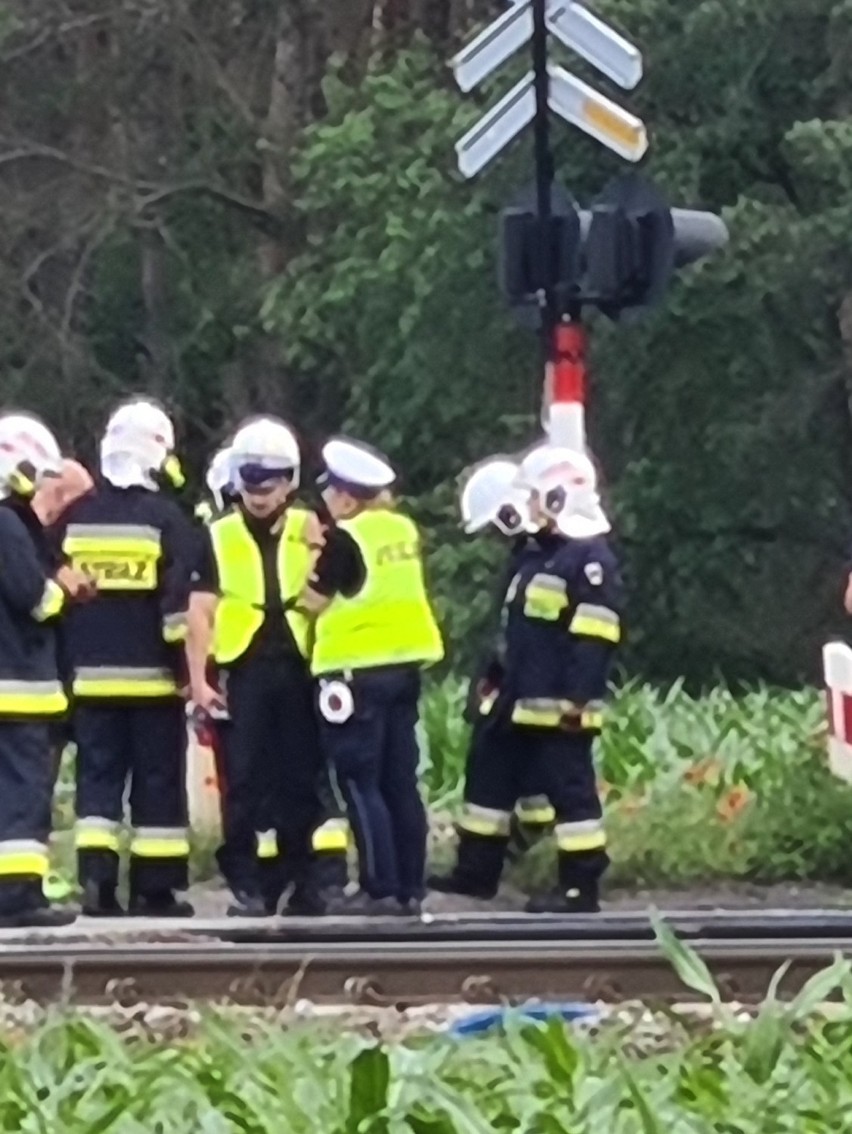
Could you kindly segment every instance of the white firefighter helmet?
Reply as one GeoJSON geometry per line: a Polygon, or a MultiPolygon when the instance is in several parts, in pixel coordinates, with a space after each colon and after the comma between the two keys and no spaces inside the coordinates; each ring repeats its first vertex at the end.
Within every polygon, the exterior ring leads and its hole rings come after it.
{"type": "Polygon", "coordinates": [[[288,479],[294,488],[298,487],[301,463],[301,456],[298,441],[293,430],[282,421],[271,417],[260,417],[246,423],[236,433],[230,445],[232,466],[235,482],[245,488],[255,488],[265,483],[279,479],[288,479]]]}
{"type": "Polygon", "coordinates": [[[597,485],[597,473],[589,454],[547,443],[536,446],[523,457],[519,468],[518,483],[536,494],[540,510],[554,522],[558,530],[569,538],[582,539],[605,534],[611,530],[611,526],[601,506],[597,485]]]}
{"type": "Polygon", "coordinates": [[[530,512],[530,492],[518,484],[518,465],[511,460],[503,457],[491,457],[477,466],[468,476],[463,485],[460,496],[460,508],[464,529],[468,534],[480,531],[491,523],[504,534],[511,536],[534,530],[530,512]]]}
{"type": "Polygon", "coordinates": [[[227,446],[216,452],[208,466],[205,479],[207,487],[215,503],[217,509],[222,510],[226,503],[224,493],[233,484],[234,476],[232,465],[233,456],[231,447],[227,446]]]}
{"type": "Polygon", "coordinates": [[[0,492],[7,494],[13,493],[31,497],[47,477],[62,475],[62,453],[53,432],[40,420],[32,415],[23,413],[12,413],[0,416],[0,492]]]}
{"type": "Polygon", "coordinates": [[[105,478],[117,487],[139,486],[153,490],[158,487],[157,476],[164,473],[177,488],[184,484],[184,476],[174,452],[175,436],[173,423],[163,408],[154,401],[137,397],[122,404],[110,416],[100,446],[101,470],[105,478]]]}

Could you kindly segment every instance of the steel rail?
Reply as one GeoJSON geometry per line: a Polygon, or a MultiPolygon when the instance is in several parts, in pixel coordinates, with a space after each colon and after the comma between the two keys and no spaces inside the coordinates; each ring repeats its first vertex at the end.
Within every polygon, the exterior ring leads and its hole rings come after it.
{"type": "MultiPolygon", "coordinates": [[[[475,941],[461,942],[289,942],[238,944],[204,941],[173,943],[31,943],[0,948],[0,994],[11,1000],[22,998],[39,1002],[120,1003],[180,1003],[195,999],[216,1000],[245,1005],[289,1004],[303,997],[313,1001],[406,1007],[427,1003],[515,1003],[531,998],[601,1000],[614,1003],[631,999],[683,1000],[688,992],[656,943],[644,941],[475,941]]],[[[690,943],[705,960],[724,998],[750,1003],[763,997],[772,974],[785,960],[792,962],[782,984],[782,994],[791,994],[838,955],[852,951],[849,937],[802,940],[697,940],[690,943]]]]}

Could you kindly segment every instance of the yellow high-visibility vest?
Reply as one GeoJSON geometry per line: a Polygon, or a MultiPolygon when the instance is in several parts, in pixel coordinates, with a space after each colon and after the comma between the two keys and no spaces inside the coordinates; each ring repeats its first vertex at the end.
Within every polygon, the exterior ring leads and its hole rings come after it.
{"type": "Polygon", "coordinates": [[[337,594],[316,622],[311,671],[317,675],[335,671],[397,664],[438,662],[444,655],[442,639],[425,588],[419,532],[411,520],[390,510],[382,509],[365,511],[350,520],[341,521],[338,526],[354,540],[360,551],[366,570],[366,580],[360,591],[352,598],[337,594]]]}
{"type": "MultiPolygon", "coordinates": [[[[214,657],[218,664],[227,665],[239,659],[247,650],[264,621],[266,597],[261,553],[240,512],[236,511],[218,518],[209,526],[218,570],[221,597],[216,610],[214,629],[214,657]]],[[[313,564],[314,551],[307,542],[306,531],[310,513],[300,508],[291,508],[286,512],[278,549],[277,570],[281,599],[285,603],[301,594],[313,564]]],[[[308,652],[309,623],[304,615],[290,610],[284,614],[298,648],[304,657],[308,652]]]]}

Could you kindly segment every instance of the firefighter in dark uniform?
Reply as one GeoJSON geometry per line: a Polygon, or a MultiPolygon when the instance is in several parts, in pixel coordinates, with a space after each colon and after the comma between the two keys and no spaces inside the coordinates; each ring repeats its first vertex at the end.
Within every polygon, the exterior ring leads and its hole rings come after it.
{"type": "Polygon", "coordinates": [[[51,908],[41,888],[47,872],[53,783],[49,723],[60,718],[68,704],[58,672],[53,624],[70,601],[91,597],[92,587],[83,575],[64,565],[50,578],[43,565],[50,559],[39,519],[29,505],[45,475],[58,475],[62,464],[58,446],[50,431],[38,420],[16,414],[0,419],[0,685],[0,926],[53,926],[71,923],[76,916],[67,910],[51,908]]]}
{"type": "Polygon", "coordinates": [[[621,583],[618,565],[605,537],[610,528],[597,500],[593,466],[585,455],[541,445],[521,465],[520,478],[531,490],[535,518],[547,521],[537,540],[540,551],[521,563],[507,590],[503,611],[504,674],[482,729],[481,775],[470,777],[461,821],[458,865],[448,878],[430,880],[443,892],[478,893],[482,896],[496,892],[509,838],[512,809],[530,779],[542,786],[556,813],[555,831],[558,849],[558,883],[552,893],[532,898],[527,905],[528,912],[597,912],[599,881],[608,863],[600,802],[597,793],[592,747],[602,725],[602,711],[613,651],[620,638],[621,583]]]}
{"type": "Polygon", "coordinates": [[[119,407],[110,418],[101,445],[101,480],[95,491],[75,503],[64,516],[62,548],[69,561],[97,578],[98,596],[94,602],[69,614],[66,639],[73,671],[73,731],[77,749],[75,842],[84,913],[100,917],[125,913],[117,897],[124,791],[129,779],[131,824],[129,912],[139,916],[191,917],[192,906],[175,895],[188,887],[189,836],[186,790],[186,719],[181,694],[191,551],[190,526],[174,500],[158,489],[164,476],[178,483],[172,422],[160,407],[146,400],[134,400],[119,407]]]}
{"type": "Polygon", "coordinates": [[[219,865],[234,897],[228,913],[233,916],[265,916],[276,911],[285,886],[284,858],[293,883],[287,912],[312,915],[324,912],[313,869],[311,837],[321,818],[317,786],[321,758],[307,656],[309,648],[309,621],[293,607],[313,565],[322,537],[315,515],[291,504],[300,473],[300,451],[294,434],[283,422],[261,417],[239,428],[231,444],[232,465],[240,498],[240,506],[211,523],[190,607],[189,662],[193,701],[206,713],[227,707],[230,719],[223,748],[223,843],[218,853],[219,865]],[[218,689],[208,679],[208,662],[212,656],[218,669],[218,689]]]}
{"type": "Polygon", "coordinates": [[[319,680],[318,700],[324,749],[345,800],[358,851],[360,892],[329,905],[329,912],[358,914],[417,913],[423,894],[427,820],[417,781],[419,754],[416,736],[421,668],[443,658],[443,645],[425,588],[419,532],[411,520],[393,510],[388,491],[396,476],[385,457],[364,445],[337,438],[323,448],[325,471],[319,480],[323,498],[335,525],[326,534],[326,541],[300,605],[316,616],[311,668],[319,680]]]}

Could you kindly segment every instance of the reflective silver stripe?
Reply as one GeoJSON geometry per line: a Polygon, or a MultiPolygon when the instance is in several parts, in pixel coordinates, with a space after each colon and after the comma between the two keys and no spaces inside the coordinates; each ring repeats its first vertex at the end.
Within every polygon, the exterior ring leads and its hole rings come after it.
{"type": "Polygon", "coordinates": [[[170,614],[164,616],[163,621],[164,628],[169,629],[179,629],[185,627],[187,623],[187,612],[178,612],[170,614]]]}
{"type": "Polygon", "coordinates": [[[529,811],[541,809],[550,809],[552,806],[549,798],[545,795],[537,795],[518,798],[517,807],[523,810],[529,811]]]}
{"type": "Polygon", "coordinates": [[[0,840],[0,856],[9,856],[24,853],[47,854],[48,849],[46,845],[38,840],[20,839],[0,840]]]}
{"type": "Polygon", "coordinates": [[[91,540],[139,540],[161,544],[161,534],[159,529],[150,525],[118,524],[99,524],[75,523],[68,526],[65,536],[66,540],[82,539],[91,540]]]}
{"type": "Polygon", "coordinates": [[[53,580],[47,580],[40,601],[31,612],[33,618],[40,621],[59,613],[65,601],[65,594],[61,587],[53,580]]]}
{"type": "Polygon", "coordinates": [[[79,830],[84,828],[89,830],[96,829],[105,831],[109,833],[117,833],[120,829],[121,824],[117,821],[98,816],[91,816],[77,819],[75,823],[75,830],[79,830]]]}
{"type": "Polygon", "coordinates": [[[604,829],[602,820],[595,819],[580,821],[559,823],[555,829],[557,836],[570,836],[592,834],[596,834],[604,829]]]}
{"type": "Polygon", "coordinates": [[[518,708],[536,712],[565,713],[577,708],[572,701],[549,698],[521,698],[515,703],[518,708]]]}
{"type": "Polygon", "coordinates": [[[316,830],[315,833],[321,833],[341,832],[348,835],[349,831],[349,825],[347,819],[337,818],[325,820],[316,830]]]}
{"type": "Polygon", "coordinates": [[[584,603],[580,603],[577,607],[574,613],[574,618],[591,618],[597,621],[616,626],[620,626],[620,619],[616,612],[607,607],[593,604],[584,603]]]}
{"type": "Polygon", "coordinates": [[[146,839],[171,841],[184,840],[188,838],[189,832],[187,828],[138,827],[134,829],[134,834],[137,839],[146,839]]]}
{"type": "Polygon", "coordinates": [[[545,573],[533,575],[527,587],[533,587],[554,592],[564,596],[567,594],[567,584],[565,580],[558,576],[545,573]]]}
{"type": "Polygon", "coordinates": [[[94,667],[78,667],[75,672],[75,677],[81,680],[104,680],[138,682],[163,679],[174,681],[174,675],[169,669],[161,667],[140,667],[96,666],[94,667]]]}
{"type": "Polygon", "coordinates": [[[62,695],[63,689],[61,683],[55,680],[35,680],[31,681],[23,680],[0,680],[0,697],[21,695],[39,697],[49,697],[58,693],[62,695]]]}
{"type": "Polygon", "coordinates": [[[511,831],[512,812],[492,809],[472,804],[465,804],[462,815],[459,821],[459,826],[474,833],[496,836],[508,836],[511,831]]]}

